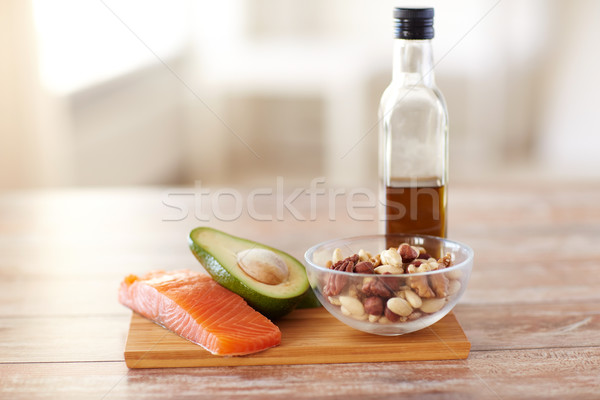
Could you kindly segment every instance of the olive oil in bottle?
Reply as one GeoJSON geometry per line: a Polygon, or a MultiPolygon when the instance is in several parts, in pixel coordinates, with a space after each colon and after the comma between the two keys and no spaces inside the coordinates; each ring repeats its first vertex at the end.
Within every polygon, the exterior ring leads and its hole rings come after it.
{"type": "Polygon", "coordinates": [[[416,186],[404,185],[400,182],[392,182],[393,186],[385,186],[385,203],[386,207],[385,214],[385,233],[399,233],[422,234],[446,237],[446,203],[445,188],[438,180],[422,181],[416,186]]]}
{"type": "Polygon", "coordinates": [[[380,105],[380,181],[383,225],[386,234],[404,233],[433,235],[445,237],[447,229],[446,219],[447,193],[448,137],[448,116],[443,96],[435,85],[433,70],[434,66],[431,40],[434,36],[433,25],[433,9],[396,8],[394,12],[395,30],[393,69],[393,80],[383,94],[380,105]]]}

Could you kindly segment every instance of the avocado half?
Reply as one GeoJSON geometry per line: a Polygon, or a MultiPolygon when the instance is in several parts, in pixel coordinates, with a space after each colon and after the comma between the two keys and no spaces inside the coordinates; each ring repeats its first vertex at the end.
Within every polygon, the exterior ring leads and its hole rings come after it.
{"type": "Polygon", "coordinates": [[[286,253],[268,246],[249,240],[233,236],[218,230],[207,227],[200,227],[191,231],[189,238],[189,245],[192,252],[216,282],[243,297],[249,305],[270,319],[276,319],[292,311],[300,301],[304,299],[309,289],[309,284],[304,266],[297,259],[286,253]],[[274,252],[285,262],[289,270],[289,276],[284,282],[274,285],[266,284],[256,280],[248,275],[237,265],[237,254],[242,251],[253,248],[263,248],[274,252]]]}

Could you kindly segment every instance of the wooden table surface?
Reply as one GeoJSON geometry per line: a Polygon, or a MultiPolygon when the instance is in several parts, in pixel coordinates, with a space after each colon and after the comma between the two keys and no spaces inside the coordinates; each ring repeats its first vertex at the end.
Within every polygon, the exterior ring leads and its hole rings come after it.
{"type": "Polygon", "coordinates": [[[291,204],[304,218],[295,218],[285,206],[278,216],[275,196],[258,196],[250,211],[273,216],[271,221],[253,220],[246,206],[237,220],[224,208],[218,210],[222,220],[204,213],[188,191],[157,188],[88,189],[75,190],[7,193],[0,194],[0,399],[31,399],[202,398],[263,399],[267,397],[353,399],[412,397],[417,398],[529,399],[536,398],[600,398],[600,185],[565,184],[529,184],[454,185],[449,194],[449,237],[471,244],[475,251],[475,266],[466,294],[454,311],[473,346],[468,360],[454,361],[128,370],[122,358],[131,312],[117,302],[117,288],[124,275],[157,269],[200,268],[187,247],[187,234],[194,226],[207,225],[282,248],[300,258],[309,246],[330,238],[377,232],[373,209],[354,209],[356,216],[372,221],[360,221],[347,215],[343,196],[338,196],[336,209],[321,197],[313,210],[307,196],[302,195],[291,204]]]}

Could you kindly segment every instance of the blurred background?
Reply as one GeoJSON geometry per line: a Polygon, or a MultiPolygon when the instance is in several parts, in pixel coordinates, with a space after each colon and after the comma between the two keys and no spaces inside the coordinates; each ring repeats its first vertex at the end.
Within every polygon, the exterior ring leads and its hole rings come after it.
{"type": "Polygon", "coordinates": [[[600,130],[597,123],[600,87],[600,23],[600,2],[592,0],[439,0],[405,2],[381,0],[183,0],[159,1],[125,0],[1,0],[0,11],[0,190],[47,187],[146,185],[190,185],[199,180],[205,185],[275,185],[275,175],[305,185],[317,176],[325,176],[329,185],[377,185],[377,109],[380,96],[391,79],[393,6],[434,6],[436,10],[434,47],[437,83],[446,97],[450,116],[451,160],[450,179],[455,182],[494,179],[600,181],[600,130]]]}

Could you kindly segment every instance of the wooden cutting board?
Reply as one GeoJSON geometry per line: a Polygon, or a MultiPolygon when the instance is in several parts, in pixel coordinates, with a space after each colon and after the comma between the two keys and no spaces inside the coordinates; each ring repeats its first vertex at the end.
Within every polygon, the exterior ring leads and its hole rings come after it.
{"type": "Polygon", "coordinates": [[[394,361],[458,359],[467,359],[471,345],[452,312],[432,326],[416,332],[400,336],[383,336],[368,334],[353,329],[343,324],[333,317],[323,308],[296,310],[277,322],[282,334],[282,343],[278,346],[252,355],[232,357],[214,356],[198,345],[194,344],[134,313],[132,317],[124,355],[128,368],[156,368],[255,365],[342,363],[394,361]]]}

